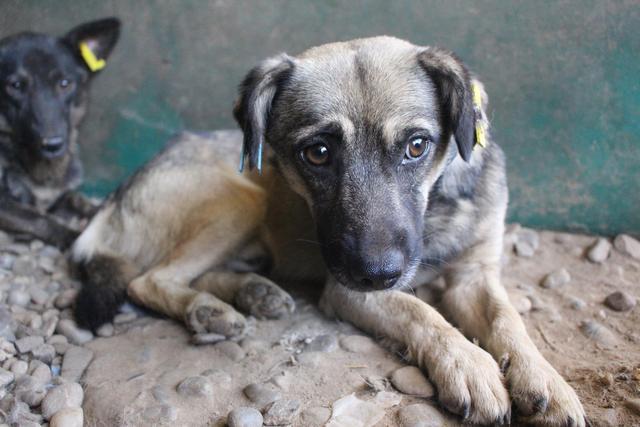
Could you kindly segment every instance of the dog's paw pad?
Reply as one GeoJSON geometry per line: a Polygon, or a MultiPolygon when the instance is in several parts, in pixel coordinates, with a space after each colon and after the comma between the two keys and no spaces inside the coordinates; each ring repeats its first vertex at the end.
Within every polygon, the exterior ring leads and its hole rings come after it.
{"type": "Polygon", "coordinates": [[[225,307],[221,302],[214,299],[205,298],[196,298],[187,311],[186,318],[186,323],[195,334],[205,334],[212,333],[224,335],[227,338],[240,336],[245,332],[246,324],[245,317],[230,307],[225,307]]]}
{"type": "Polygon", "coordinates": [[[250,314],[259,319],[276,319],[284,317],[291,314],[295,308],[295,303],[289,294],[267,279],[250,281],[237,293],[235,301],[237,306],[242,310],[250,314]]]}

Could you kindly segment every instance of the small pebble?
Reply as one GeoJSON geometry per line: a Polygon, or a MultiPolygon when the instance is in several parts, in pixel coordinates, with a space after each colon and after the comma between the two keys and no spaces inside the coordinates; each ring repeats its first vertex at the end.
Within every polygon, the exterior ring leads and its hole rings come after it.
{"type": "Polygon", "coordinates": [[[14,381],[15,375],[11,372],[5,369],[0,368],[0,388],[5,387],[14,381]]]}
{"type": "Polygon", "coordinates": [[[81,408],[84,397],[82,387],[77,382],[67,382],[50,389],[47,393],[42,402],[42,414],[45,419],[49,419],[59,411],[65,408],[81,408]]]}
{"type": "Polygon", "coordinates": [[[16,347],[20,353],[27,353],[32,351],[36,348],[44,343],[44,338],[40,336],[28,336],[23,338],[18,339],[15,343],[16,347]]]}
{"type": "Polygon", "coordinates": [[[509,294],[509,296],[513,306],[519,314],[525,314],[532,310],[533,305],[531,299],[527,296],[520,293],[509,294]]]}
{"type": "Polygon", "coordinates": [[[14,391],[14,395],[20,400],[32,407],[40,405],[46,395],[46,391],[44,385],[29,375],[23,375],[16,379],[16,385],[14,391]]]}
{"type": "Polygon", "coordinates": [[[61,372],[61,376],[71,381],[78,381],[93,358],[93,351],[87,348],[75,346],[71,346],[65,351],[61,372]]]}
{"type": "Polygon", "coordinates": [[[612,245],[607,239],[603,238],[598,238],[590,247],[587,252],[587,259],[594,263],[601,263],[605,261],[609,257],[612,245]]]}
{"type": "Polygon", "coordinates": [[[96,334],[101,337],[109,337],[113,336],[114,332],[114,325],[110,323],[105,323],[96,330],[96,334]]]}
{"type": "Polygon", "coordinates": [[[65,336],[72,343],[77,345],[81,345],[87,343],[93,339],[93,335],[90,331],[78,328],[73,320],[69,319],[63,319],[58,322],[56,329],[56,332],[65,336]]]}
{"type": "Polygon", "coordinates": [[[278,400],[272,403],[265,409],[264,416],[264,425],[269,426],[280,426],[292,424],[295,418],[299,413],[301,404],[299,400],[292,400],[285,399],[281,400],[278,400]]]}
{"type": "Polygon", "coordinates": [[[113,321],[114,324],[118,324],[131,322],[137,318],[137,314],[134,312],[129,312],[125,313],[121,313],[114,316],[113,321]]]}
{"type": "Polygon", "coordinates": [[[192,376],[184,379],[177,387],[177,393],[185,397],[209,397],[213,396],[214,391],[213,386],[208,378],[201,376],[192,376]]]}
{"type": "Polygon", "coordinates": [[[613,346],[617,343],[617,339],[610,330],[603,325],[593,320],[584,320],[580,325],[580,329],[584,335],[603,345],[607,347],[613,346]]]}
{"type": "Polygon", "coordinates": [[[448,425],[447,421],[440,411],[433,406],[426,404],[418,403],[402,407],[398,412],[398,417],[401,427],[440,427],[448,425]]]}
{"type": "Polygon", "coordinates": [[[9,305],[15,305],[23,307],[28,305],[31,299],[30,295],[28,293],[21,290],[12,290],[9,294],[7,301],[9,305]]]}
{"type": "Polygon", "coordinates": [[[541,286],[548,289],[553,289],[558,288],[565,285],[570,282],[571,278],[569,272],[564,268],[547,274],[541,282],[541,286]]]}
{"type": "Polygon", "coordinates": [[[11,366],[10,370],[16,377],[27,373],[28,369],[28,365],[27,362],[20,360],[16,360],[11,366]]]}
{"type": "Polygon", "coordinates": [[[314,407],[305,409],[301,412],[300,417],[301,425],[308,427],[323,427],[331,416],[331,411],[329,408],[321,407],[314,407]]]}
{"type": "Polygon", "coordinates": [[[360,335],[351,335],[349,336],[344,336],[340,338],[340,346],[345,350],[349,352],[356,353],[369,353],[376,352],[381,353],[382,349],[375,341],[370,338],[366,336],[360,335]]]}
{"type": "Polygon", "coordinates": [[[432,397],[434,394],[434,388],[420,370],[420,369],[414,366],[405,366],[393,372],[390,379],[395,388],[405,394],[428,398],[432,397]]]}
{"type": "Polygon", "coordinates": [[[44,305],[47,301],[49,298],[49,293],[42,289],[34,286],[32,286],[29,291],[30,297],[32,302],[37,305],[44,305]]]}
{"type": "Polygon", "coordinates": [[[49,427],[83,427],[83,409],[79,407],[74,407],[72,408],[66,408],[62,409],[53,415],[49,422],[49,427]]]}
{"type": "Polygon", "coordinates": [[[604,300],[604,304],[612,310],[621,312],[628,311],[634,308],[636,304],[636,299],[624,292],[620,291],[616,291],[608,295],[604,300]]]}
{"type": "Polygon", "coordinates": [[[569,302],[569,306],[573,309],[578,311],[583,309],[587,306],[586,302],[581,299],[576,297],[571,296],[568,298],[569,302]]]}
{"type": "Polygon", "coordinates": [[[71,307],[72,303],[76,298],[78,291],[74,289],[66,289],[57,296],[54,301],[54,305],[57,309],[62,310],[71,307]]]}
{"type": "Polygon", "coordinates": [[[538,233],[532,230],[528,229],[521,229],[517,234],[517,235],[514,247],[517,255],[523,257],[532,257],[539,246],[539,238],[538,233]]]}
{"type": "Polygon", "coordinates": [[[243,389],[243,392],[247,398],[259,406],[263,406],[270,403],[280,399],[281,395],[273,386],[254,383],[249,385],[243,389]]]}
{"type": "Polygon", "coordinates": [[[52,345],[48,344],[42,344],[35,349],[31,352],[33,357],[38,360],[42,362],[47,364],[51,364],[56,354],[56,350],[52,345]]]}
{"type": "Polygon", "coordinates": [[[36,380],[43,384],[48,384],[52,378],[51,371],[48,365],[38,360],[31,360],[29,367],[29,372],[32,377],[36,380]]]}
{"type": "Polygon", "coordinates": [[[245,356],[245,351],[236,343],[232,341],[223,341],[214,345],[215,350],[216,349],[233,361],[237,361],[242,360],[245,356]]]}
{"type": "Polygon", "coordinates": [[[636,259],[640,259],[640,241],[639,241],[628,235],[624,234],[620,234],[615,238],[613,243],[615,248],[620,252],[631,257],[636,259]]]}
{"type": "Polygon", "coordinates": [[[228,427],[261,427],[263,424],[263,417],[261,413],[257,410],[253,408],[247,407],[240,407],[235,409],[230,412],[227,418],[227,423],[228,427]]]}

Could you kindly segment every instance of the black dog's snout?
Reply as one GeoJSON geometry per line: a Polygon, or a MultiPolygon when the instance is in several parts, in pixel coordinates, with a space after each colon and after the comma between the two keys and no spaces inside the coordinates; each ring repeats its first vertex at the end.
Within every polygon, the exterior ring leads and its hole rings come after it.
{"type": "Polygon", "coordinates": [[[402,252],[397,249],[389,249],[376,256],[370,255],[351,261],[349,268],[353,281],[359,284],[362,288],[367,289],[376,290],[387,289],[395,285],[402,275],[404,271],[405,260],[402,252]]]}
{"type": "Polygon", "coordinates": [[[61,136],[56,136],[52,137],[43,138],[41,143],[43,152],[46,155],[50,157],[54,157],[58,155],[62,154],[65,148],[65,138],[61,136]]]}

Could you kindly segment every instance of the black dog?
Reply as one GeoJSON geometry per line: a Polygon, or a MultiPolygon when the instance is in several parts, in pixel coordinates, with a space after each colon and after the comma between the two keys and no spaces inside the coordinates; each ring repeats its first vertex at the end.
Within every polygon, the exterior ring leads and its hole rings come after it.
{"type": "Polygon", "coordinates": [[[75,190],[82,182],[82,167],[78,157],[77,128],[86,111],[88,86],[93,76],[101,70],[119,37],[120,22],[113,17],[79,25],[61,38],[29,32],[21,33],[0,40],[0,228],[17,234],[39,239],[63,248],[69,245],[79,232],[69,219],[79,222],[90,217],[95,210],[95,206],[75,190]]]}

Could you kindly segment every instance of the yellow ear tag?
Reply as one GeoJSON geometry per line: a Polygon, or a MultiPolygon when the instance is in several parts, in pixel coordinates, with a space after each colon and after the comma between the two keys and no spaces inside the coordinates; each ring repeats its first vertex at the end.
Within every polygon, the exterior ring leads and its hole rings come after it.
{"type": "Polygon", "coordinates": [[[94,72],[98,71],[102,69],[106,66],[106,61],[103,59],[98,59],[93,52],[89,47],[86,42],[81,42],[79,46],[81,55],[84,60],[91,71],[94,72]]]}
{"type": "Polygon", "coordinates": [[[481,93],[478,87],[477,83],[473,82],[471,84],[474,109],[476,116],[475,124],[476,142],[479,145],[483,148],[487,147],[486,146],[486,138],[484,124],[480,118],[482,113],[481,110],[482,106],[481,93]]]}

